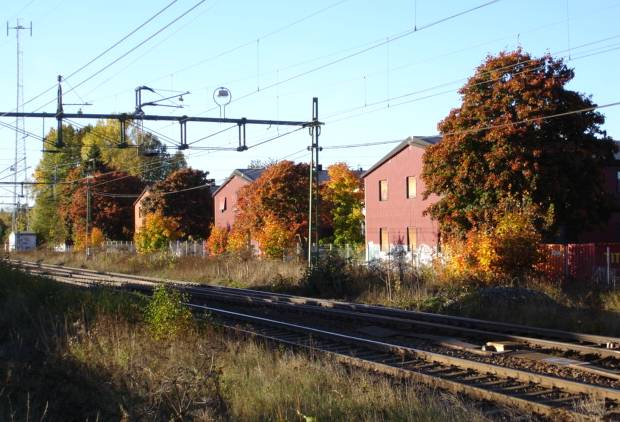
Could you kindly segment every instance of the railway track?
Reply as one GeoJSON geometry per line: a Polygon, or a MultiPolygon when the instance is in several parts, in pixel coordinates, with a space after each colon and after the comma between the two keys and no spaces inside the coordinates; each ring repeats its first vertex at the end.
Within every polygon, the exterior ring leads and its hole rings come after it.
{"type": "MultiPolygon", "coordinates": [[[[614,386],[583,382],[558,376],[494,364],[487,361],[467,358],[468,351],[457,355],[396,343],[388,337],[365,335],[350,330],[333,328],[328,323],[312,324],[313,319],[334,322],[347,321],[353,325],[360,324],[385,330],[390,329],[398,333],[406,332],[432,339],[428,332],[497,340],[496,344],[542,348],[620,361],[619,338],[575,333],[487,321],[392,309],[384,307],[298,297],[289,295],[223,287],[202,285],[165,280],[190,295],[192,302],[187,304],[195,311],[212,313],[228,328],[293,346],[321,351],[343,362],[400,377],[408,378],[456,393],[461,393],[557,419],[599,419],[603,414],[607,420],[620,420],[620,390],[614,386]],[[287,314],[296,314],[300,316],[291,320],[287,314]]],[[[98,284],[147,292],[164,280],[116,273],[109,273],[26,262],[10,261],[14,265],[36,274],[45,275],[64,282],[86,286],[98,284]]],[[[605,368],[578,364],[574,368],[613,379],[617,372],[605,368]]],[[[479,350],[486,356],[502,355],[495,350],[479,350]]],[[[464,341],[452,342],[462,349],[464,341]]]]}

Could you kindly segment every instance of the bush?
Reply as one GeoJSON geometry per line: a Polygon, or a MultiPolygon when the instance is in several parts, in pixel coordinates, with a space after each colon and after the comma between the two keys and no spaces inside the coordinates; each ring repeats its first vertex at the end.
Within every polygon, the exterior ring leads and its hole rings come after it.
{"type": "Polygon", "coordinates": [[[264,225],[261,230],[257,232],[256,236],[260,246],[261,252],[266,256],[270,258],[282,258],[284,255],[286,250],[289,249],[293,242],[295,233],[275,218],[271,216],[267,216],[264,221],[264,225]]]}
{"type": "Polygon", "coordinates": [[[486,282],[507,281],[518,284],[519,278],[534,274],[544,256],[540,244],[542,238],[537,226],[537,221],[541,218],[538,210],[527,202],[521,205],[512,203],[506,204],[499,210],[494,226],[471,230],[467,235],[465,241],[451,240],[446,247],[446,251],[449,258],[447,268],[451,275],[468,278],[472,277],[486,282]]]}
{"type": "Polygon", "coordinates": [[[179,229],[179,223],[175,218],[163,216],[159,211],[158,213],[148,214],[145,219],[144,227],[139,231],[135,233],[134,238],[136,248],[139,253],[148,253],[167,249],[168,242],[180,238],[182,234],[179,229]]]}
{"type": "Polygon", "coordinates": [[[254,255],[252,246],[250,240],[250,234],[249,232],[234,226],[228,235],[226,251],[243,258],[248,259],[254,255]]]}
{"type": "Polygon", "coordinates": [[[101,247],[105,241],[105,236],[102,231],[102,230],[97,227],[94,227],[91,232],[91,246],[97,248],[101,247]]]}
{"type": "Polygon", "coordinates": [[[207,241],[207,245],[208,253],[213,256],[223,255],[226,251],[228,240],[228,236],[229,232],[226,228],[217,226],[212,226],[210,235],[207,241]]]}
{"type": "Polygon", "coordinates": [[[325,256],[320,258],[316,266],[307,269],[303,278],[303,287],[309,295],[316,295],[324,297],[342,297],[346,295],[352,295],[356,293],[353,285],[353,281],[349,271],[349,264],[342,258],[334,253],[330,253],[325,256]]]}
{"type": "Polygon", "coordinates": [[[155,289],[152,297],[145,310],[145,321],[148,324],[153,335],[157,339],[161,339],[173,337],[191,327],[193,322],[193,318],[191,312],[188,307],[183,304],[188,298],[177,291],[164,286],[160,286],[155,289]]]}

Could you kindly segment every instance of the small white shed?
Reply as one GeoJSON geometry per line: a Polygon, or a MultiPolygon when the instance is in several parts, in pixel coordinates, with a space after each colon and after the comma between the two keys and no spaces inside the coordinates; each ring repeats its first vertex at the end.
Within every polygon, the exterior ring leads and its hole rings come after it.
{"type": "Polygon", "coordinates": [[[36,233],[30,232],[10,232],[8,241],[9,251],[25,251],[30,250],[36,248],[36,233]]]}

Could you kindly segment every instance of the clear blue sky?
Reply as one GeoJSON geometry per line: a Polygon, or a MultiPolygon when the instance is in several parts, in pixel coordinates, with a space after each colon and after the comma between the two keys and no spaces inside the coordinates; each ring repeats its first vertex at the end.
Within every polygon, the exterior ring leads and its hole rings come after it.
{"type": "MultiPolygon", "coordinates": [[[[179,0],[157,18],[95,62],[66,81],[64,89],[78,88],[65,96],[65,102],[93,102],[84,112],[131,112],[134,107],[134,87],[146,84],[169,96],[168,90],[192,91],[185,99],[186,109],[150,108],[147,113],[219,116],[211,95],[216,87],[225,86],[232,90],[233,102],[226,108],[227,117],[310,120],[312,96],[319,97],[320,119],[326,122],[319,142],[325,147],[347,144],[404,139],[410,135],[435,135],[437,123],[460,101],[456,91],[487,55],[519,46],[536,56],[547,52],[564,57],[577,74],[569,88],[592,95],[598,105],[620,101],[617,77],[620,60],[620,1],[606,0],[504,0],[402,37],[395,36],[484,3],[484,0],[393,0],[382,2],[371,0],[318,0],[313,2],[208,0],[111,67],[81,85],[77,85],[195,5],[200,0],[179,0]],[[366,47],[389,39],[385,44],[353,56],[366,47]]],[[[91,2],[72,0],[19,0],[3,6],[0,17],[14,27],[18,16],[23,24],[33,23],[33,37],[23,31],[24,90],[26,101],[54,84],[57,75],[69,75],[148,19],[173,0],[91,2]]],[[[186,150],[190,165],[210,172],[218,181],[226,177],[234,168],[245,167],[252,159],[285,158],[306,162],[310,135],[304,130],[244,152],[186,150]]],[[[0,112],[15,109],[15,32],[6,37],[4,30],[0,42],[0,112]]],[[[326,149],[320,154],[323,165],[343,160],[353,166],[369,167],[394,146],[387,144],[364,148],[326,149]]],[[[12,161],[14,136],[10,129],[0,128],[0,166],[3,170],[12,161]]],[[[620,106],[604,109],[608,134],[620,140],[620,106]]],[[[286,128],[248,128],[248,146],[290,129],[286,128]]],[[[237,146],[236,131],[230,131],[195,144],[201,146],[237,146]]],[[[25,110],[55,111],[55,90],[26,105],[25,110]]],[[[187,137],[191,141],[225,128],[218,125],[189,124],[187,137]]],[[[145,126],[178,140],[179,129],[176,124],[149,123],[145,126]]],[[[34,165],[40,157],[41,142],[28,138],[28,165],[34,165]]],[[[27,120],[27,130],[40,135],[43,129],[41,121],[27,120]]],[[[77,111],[77,107],[68,106],[65,111],[77,111]]],[[[56,122],[45,121],[47,129],[56,122]]]]}

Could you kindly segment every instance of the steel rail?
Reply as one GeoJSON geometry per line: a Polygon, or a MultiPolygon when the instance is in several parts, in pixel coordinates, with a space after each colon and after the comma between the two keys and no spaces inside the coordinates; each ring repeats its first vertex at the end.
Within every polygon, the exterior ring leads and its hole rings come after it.
{"type": "Polygon", "coordinates": [[[556,377],[448,356],[404,346],[398,346],[383,342],[297,324],[246,314],[209,306],[186,303],[189,307],[196,311],[201,311],[254,325],[261,325],[282,330],[265,334],[256,329],[235,328],[253,334],[295,346],[300,346],[319,350],[343,357],[348,362],[389,374],[411,378],[457,393],[464,393],[474,397],[514,406],[524,410],[554,417],[588,418],[589,416],[574,410],[575,401],[586,399],[606,400],[608,408],[615,410],[620,402],[620,391],[609,388],[589,385],[556,377]],[[353,346],[347,352],[337,345],[353,346]],[[363,355],[366,349],[377,353],[366,353],[364,358],[357,355],[363,355]],[[291,337],[290,333],[300,333],[302,337],[291,337]],[[314,339],[328,340],[328,344],[314,341],[314,339]],[[547,394],[552,394],[553,398],[543,397],[547,394]],[[565,393],[566,397],[556,397],[565,393]]]}
{"type": "Polygon", "coordinates": [[[164,282],[169,283],[192,295],[209,297],[270,306],[294,307],[300,311],[322,313],[328,312],[340,316],[363,318],[376,323],[397,325],[404,328],[423,327],[457,333],[465,333],[472,336],[515,341],[538,347],[577,352],[583,354],[595,354],[603,357],[620,358],[620,351],[606,346],[620,344],[620,338],[571,332],[468,318],[413,311],[408,311],[379,306],[311,298],[246,289],[191,283],[174,280],[68,267],[34,263],[26,261],[11,261],[15,264],[31,268],[39,268],[70,273],[80,273],[121,283],[146,283],[143,287],[164,282]],[[572,341],[571,343],[553,340],[553,338],[572,341]],[[531,335],[540,335],[546,338],[531,337],[531,335]],[[521,335],[513,333],[531,334],[529,336],[521,335]]]}
{"type": "MultiPolygon", "coordinates": [[[[313,343],[311,347],[336,356],[339,361],[396,376],[409,378],[450,391],[517,407],[521,409],[552,417],[589,419],[588,415],[573,410],[575,402],[588,397],[606,401],[608,407],[615,412],[620,401],[620,390],[588,384],[556,377],[464,359],[326,330],[198,304],[190,303],[191,308],[250,323],[269,326],[284,331],[277,335],[266,333],[255,329],[246,331],[252,334],[300,347],[309,347],[298,340],[312,336],[322,339],[320,343],[313,343]],[[347,351],[343,344],[354,346],[347,351]],[[297,338],[292,332],[303,336],[297,338]],[[426,364],[415,363],[416,359],[426,364]],[[366,350],[374,351],[369,354],[366,350]]],[[[128,285],[144,290],[152,290],[153,285],[147,286],[143,277],[137,286],[121,274],[111,276],[109,272],[101,274],[97,271],[58,267],[52,267],[56,274],[46,274],[66,282],[82,285],[95,283],[120,287],[128,285]]],[[[42,267],[35,265],[29,268],[43,275],[42,267]]]]}

